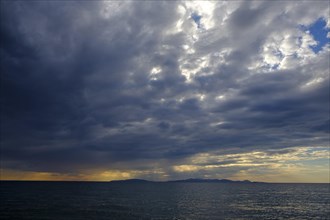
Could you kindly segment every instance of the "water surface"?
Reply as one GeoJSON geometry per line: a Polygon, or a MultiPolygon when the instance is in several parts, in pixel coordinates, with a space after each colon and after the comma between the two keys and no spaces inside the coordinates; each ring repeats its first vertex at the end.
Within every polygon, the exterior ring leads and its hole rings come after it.
{"type": "Polygon", "coordinates": [[[330,199],[329,184],[248,184],[226,183],[117,183],[95,182],[12,182],[2,181],[0,186],[0,219],[113,219],[117,220],[134,219],[153,219],[157,220],[174,219],[200,220],[227,219],[330,219],[330,199]]]}

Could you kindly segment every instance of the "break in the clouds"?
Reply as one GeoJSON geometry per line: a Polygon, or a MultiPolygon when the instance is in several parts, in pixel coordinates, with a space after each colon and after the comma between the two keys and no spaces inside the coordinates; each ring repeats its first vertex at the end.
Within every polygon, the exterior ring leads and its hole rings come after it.
{"type": "Polygon", "coordinates": [[[328,181],[329,161],[329,5],[327,1],[102,1],[1,1],[1,179],[73,179],[104,180],[136,177],[160,180],[192,177],[245,179],[269,181],[328,181]]]}

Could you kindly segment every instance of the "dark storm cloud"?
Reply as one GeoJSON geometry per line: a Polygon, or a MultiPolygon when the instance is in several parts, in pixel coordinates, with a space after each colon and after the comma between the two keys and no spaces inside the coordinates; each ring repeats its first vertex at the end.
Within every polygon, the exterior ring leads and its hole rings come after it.
{"type": "MultiPolygon", "coordinates": [[[[198,153],[230,148],[273,149],[306,145],[311,146],[327,145],[329,138],[329,79],[327,62],[328,52],[320,53],[313,64],[300,64],[292,69],[275,70],[271,72],[248,69],[259,56],[263,46],[272,33],[272,29],[263,24],[263,17],[276,24],[277,15],[268,18],[270,7],[265,3],[253,8],[249,3],[239,5],[223,28],[229,31],[219,30],[215,27],[207,32],[206,16],[199,15],[198,26],[203,26],[204,30],[197,30],[188,13],[184,31],[171,31],[182,18],[177,9],[178,2],[70,2],[40,2],[2,1],[1,9],[1,168],[39,171],[74,172],[80,169],[127,166],[121,163],[132,163],[137,167],[144,167],[136,161],[143,160],[155,161],[163,159],[169,161],[163,165],[174,163],[198,153]],[[222,51],[225,62],[220,62],[216,55],[210,57],[208,67],[199,68],[200,57],[222,51]],[[256,29],[264,28],[265,32],[254,33],[245,29],[246,37],[238,36],[243,27],[256,29]],[[192,43],[189,31],[202,31],[200,40],[192,43]],[[195,54],[188,54],[182,46],[190,43],[195,50],[195,54]],[[193,73],[190,83],[182,73],[184,67],[193,73]],[[323,78],[320,82],[307,84],[319,77],[323,78]],[[228,37],[222,33],[231,33],[228,37]]],[[[213,164],[226,164],[233,161],[224,161],[213,164]]],[[[275,5],[276,10],[280,12],[280,6],[275,5]]]]}

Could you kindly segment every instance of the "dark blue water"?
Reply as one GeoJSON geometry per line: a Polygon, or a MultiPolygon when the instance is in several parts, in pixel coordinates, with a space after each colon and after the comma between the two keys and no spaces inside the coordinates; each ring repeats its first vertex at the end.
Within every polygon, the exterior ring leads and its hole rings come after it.
{"type": "Polygon", "coordinates": [[[108,183],[86,182],[0,182],[0,189],[0,219],[112,219],[116,220],[127,219],[189,219],[193,220],[232,219],[330,219],[330,195],[329,184],[238,184],[216,183],[108,183]]]}

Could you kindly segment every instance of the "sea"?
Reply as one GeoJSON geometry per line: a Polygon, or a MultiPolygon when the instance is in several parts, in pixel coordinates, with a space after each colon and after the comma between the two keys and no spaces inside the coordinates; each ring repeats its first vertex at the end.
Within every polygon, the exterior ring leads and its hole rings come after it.
{"type": "Polygon", "coordinates": [[[95,220],[109,219],[114,220],[180,220],[205,220],[226,219],[230,220],[257,219],[330,219],[330,184],[281,184],[259,183],[165,183],[126,183],[104,182],[66,182],[0,181],[0,219],[13,219],[17,220],[32,219],[54,220],[69,219],[78,220],[82,219],[95,220]]]}

